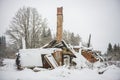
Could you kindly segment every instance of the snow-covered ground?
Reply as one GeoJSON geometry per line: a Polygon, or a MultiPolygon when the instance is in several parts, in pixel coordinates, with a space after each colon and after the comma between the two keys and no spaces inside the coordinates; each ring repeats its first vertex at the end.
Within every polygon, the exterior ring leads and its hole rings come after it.
{"type": "Polygon", "coordinates": [[[102,68],[101,71],[106,71],[102,74],[98,74],[98,70],[97,68],[91,69],[87,68],[79,69],[70,69],[63,67],[59,67],[52,70],[42,69],[43,68],[38,69],[41,71],[37,72],[34,72],[33,70],[25,68],[24,70],[18,71],[16,68],[15,64],[15,60],[13,59],[4,59],[4,64],[7,64],[4,66],[0,66],[0,80],[120,80],[120,68],[117,67],[113,65],[109,66],[105,68],[102,68]]]}

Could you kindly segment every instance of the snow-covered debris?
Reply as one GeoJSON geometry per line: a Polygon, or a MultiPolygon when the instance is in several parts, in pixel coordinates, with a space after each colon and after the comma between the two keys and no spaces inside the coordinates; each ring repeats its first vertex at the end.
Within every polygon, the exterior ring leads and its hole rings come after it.
{"type": "Polygon", "coordinates": [[[107,63],[102,62],[98,61],[99,62],[96,62],[92,65],[94,65],[94,68],[98,68],[98,69],[107,67],[107,63]]]}
{"type": "Polygon", "coordinates": [[[74,52],[76,52],[72,49],[74,48],[72,48],[63,40],[58,43],[57,40],[54,40],[42,47],[43,48],[61,48],[63,51],[64,49],[68,51],[64,54],[68,54],[74,57],[75,57],[74,52]]]}
{"type": "Polygon", "coordinates": [[[43,71],[47,71],[49,69],[40,68],[36,67],[32,70],[35,72],[43,71]]]}
{"type": "Polygon", "coordinates": [[[84,55],[81,54],[81,48],[79,53],[76,52],[76,54],[75,52],[76,58],[73,59],[74,63],[75,61],[77,65],[76,64],[76,68],[80,68],[78,69],[84,68],[89,66],[87,65],[91,62],[88,62],[86,58],[82,56],[84,55]]]}
{"type": "Polygon", "coordinates": [[[44,54],[50,55],[56,51],[57,50],[61,51],[61,49],[55,48],[48,48],[46,49],[41,48],[37,49],[23,49],[19,50],[20,60],[19,58],[21,66],[24,67],[33,67],[37,66],[42,67],[43,66],[42,57],[41,55],[44,54]]]}
{"type": "Polygon", "coordinates": [[[93,47],[88,47],[90,48],[86,47],[82,47],[83,50],[93,50],[93,47]]]}

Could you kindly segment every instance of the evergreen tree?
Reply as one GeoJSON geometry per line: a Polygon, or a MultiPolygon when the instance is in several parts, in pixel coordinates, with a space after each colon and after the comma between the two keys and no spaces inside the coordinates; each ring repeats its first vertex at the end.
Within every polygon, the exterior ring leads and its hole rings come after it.
{"type": "Polygon", "coordinates": [[[74,46],[79,45],[79,43],[81,39],[79,35],[77,34],[76,36],[74,33],[64,30],[63,33],[63,40],[67,41],[65,42],[74,46]]]}
{"type": "Polygon", "coordinates": [[[48,42],[52,40],[52,34],[50,29],[49,28],[47,32],[48,42]]]}
{"type": "Polygon", "coordinates": [[[41,36],[41,44],[42,46],[51,41],[52,40],[52,36],[51,31],[49,28],[45,27],[44,26],[41,36]]]}
{"type": "Polygon", "coordinates": [[[67,41],[65,42],[69,44],[70,44],[70,42],[71,32],[64,30],[63,33],[63,40],[67,41]]]}
{"type": "Polygon", "coordinates": [[[116,52],[118,47],[117,47],[116,43],[113,48],[114,52],[116,52]]]}
{"type": "Polygon", "coordinates": [[[71,36],[70,41],[71,45],[75,45],[75,40],[74,33],[72,33],[71,36]]]}
{"type": "Polygon", "coordinates": [[[107,53],[112,52],[112,44],[110,42],[108,45],[107,52],[109,52],[107,53]]]}
{"type": "Polygon", "coordinates": [[[120,60],[120,48],[118,43],[118,45],[114,44],[113,49],[111,43],[108,44],[108,45],[106,58],[109,60],[117,61],[120,60]]]}
{"type": "Polygon", "coordinates": [[[117,50],[118,51],[120,51],[120,47],[118,43],[117,50]]]}
{"type": "Polygon", "coordinates": [[[1,36],[0,39],[0,57],[5,57],[6,47],[6,40],[5,36],[1,36]]]}

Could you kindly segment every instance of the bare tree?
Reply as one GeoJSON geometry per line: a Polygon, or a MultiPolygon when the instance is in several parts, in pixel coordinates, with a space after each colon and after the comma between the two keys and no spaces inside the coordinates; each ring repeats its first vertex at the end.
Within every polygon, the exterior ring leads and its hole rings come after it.
{"type": "Polygon", "coordinates": [[[21,48],[22,42],[22,37],[26,38],[25,39],[26,44],[26,48],[31,48],[40,47],[41,45],[40,46],[41,40],[41,34],[42,32],[44,27],[47,27],[46,19],[42,19],[42,18],[39,14],[35,8],[27,7],[22,7],[24,8],[20,8],[16,14],[11,22],[10,27],[9,31],[8,29],[7,32],[7,33],[13,41],[13,42],[17,44],[19,48],[21,48]]]}

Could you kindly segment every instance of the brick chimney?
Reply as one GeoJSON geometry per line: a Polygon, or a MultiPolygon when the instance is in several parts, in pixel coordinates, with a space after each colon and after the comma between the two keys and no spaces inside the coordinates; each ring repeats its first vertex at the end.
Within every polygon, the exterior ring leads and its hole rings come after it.
{"type": "Polygon", "coordinates": [[[62,28],[63,24],[63,7],[58,7],[57,10],[57,33],[56,34],[57,42],[60,42],[62,39],[63,27],[62,28]]]}

